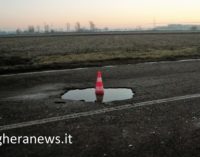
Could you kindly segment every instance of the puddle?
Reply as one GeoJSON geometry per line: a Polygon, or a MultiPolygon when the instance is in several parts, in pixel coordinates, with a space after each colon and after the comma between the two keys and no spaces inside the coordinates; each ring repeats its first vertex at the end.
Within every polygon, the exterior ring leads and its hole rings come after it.
{"type": "Polygon", "coordinates": [[[88,88],[86,89],[80,89],[70,90],[63,95],[62,96],[61,98],[67,100],[85,101],[86,102],[107,102],[118,101],[130,99],[132,98],[134,94],[131,89],[123,88],[110,88],[104,89],[104,96],[96,96],[95,93],[95,89],[93,88],[88,88]]]}

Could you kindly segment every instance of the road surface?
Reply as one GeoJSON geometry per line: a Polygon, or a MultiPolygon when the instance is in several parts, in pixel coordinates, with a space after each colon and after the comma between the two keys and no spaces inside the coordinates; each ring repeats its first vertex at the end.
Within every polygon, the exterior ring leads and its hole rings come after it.
{"type": "Polygon", "coordinates": [[[98,68],[89,68],[40,72],[18,74],[0,75],[0,131],[8,135],[25,136],[49,136],[58,135],[62,136],[66,133],[72,134],[73,138],[73,145],[57,145],[53,144],[33,145],[3,145],[0,149],[1,156],[49,156],[50,154],[54,156],[146,156],[195,156],[200,153],[198,147],[200,139],[199,127],[200,125],[200,69],[200,60],[185,60],[185,61],[150,63],[144,63],[132,65],[123,65],[98,68]],[[102,70],[104,85],[106,88],[115,87],[123,87],[131,88],[135,93],[134,97],[130,100],[100,104],[62,100],[60,98],[63,93],[70,89],[94,87],[95,83],[97,70],[102,70]],[[76,115],[74,118],[66,118],[71,116],[76,115]]]}

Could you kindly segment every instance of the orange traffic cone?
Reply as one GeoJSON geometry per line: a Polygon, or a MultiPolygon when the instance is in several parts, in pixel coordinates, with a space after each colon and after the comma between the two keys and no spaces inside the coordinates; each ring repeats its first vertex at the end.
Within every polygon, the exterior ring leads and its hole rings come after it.
{"type": "Polygon", "coordinates": [[[96,95],[104,95],[104,89],[102,79],[101,73],[99,70],[97,73],[97,78],[95,91],[96,95]]]}

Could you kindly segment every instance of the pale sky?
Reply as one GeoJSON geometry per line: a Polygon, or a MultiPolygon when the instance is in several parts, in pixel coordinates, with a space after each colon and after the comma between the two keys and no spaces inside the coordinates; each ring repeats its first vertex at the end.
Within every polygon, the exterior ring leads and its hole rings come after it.
{"type": "Polygon", "coordinates": [[[101,28],[105,27],[116,28],[128,28],[140,26],[149,26],[153,25],[154,18],[157,23],[172,23],[191,22],[195,22],[200,23],[200,0],[0,0],[0,29],[4,29],[25,28],[29,25],[38,25],[42,26],[46,23],[55,27],[65,27],[65,23],[69,22],[73,28],[75,22],[79,21],[83,27],[88,27],[88,21],[93,21],[96,25],[96,26],[101,28]]]}

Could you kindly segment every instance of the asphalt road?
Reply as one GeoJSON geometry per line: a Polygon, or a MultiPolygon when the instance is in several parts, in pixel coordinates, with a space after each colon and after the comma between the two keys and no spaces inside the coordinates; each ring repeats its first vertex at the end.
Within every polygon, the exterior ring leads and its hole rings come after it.
{"type": "Polygon", "coordinates": [[[185,61],[152,63],[146,63],[131,65],[125,65],[97,68],[90,68],[67,70],[39,72],[20,74],[0,75],[0,127],[19,123],[64,116],[72,114],[100,110],[119,106],[132,105],[153,100],[155,103],[115,111],[76,117],[73,119],[63,119],[41,124],[0,131],[9,135],[24,136],[28,136],[32,135],[37,136],[41,135],[48,136],[58,135],[62,136],[66,133],[70,133],[73,137],[73,145],[59,145],[53,144],[33,145],[3,145],[0,149],[1,156],[95,156],[192,156],[198,156],[199,152],[200,138],[199,128],[200,124],[200,98],[198,97],[157,103],[156,100],[191,95],[196,95],[200,94],[200,60],[189,60],[185,61]],[[130,88],[135,92],[135,96],[130,100],[100,104],[62,100],[60,98],[63,93],[69,89],[94,87],[95,83],[97,70],[101,70],[103,75],[103,80],[105,88],[114,87],[125,87],[130,88]]]}

